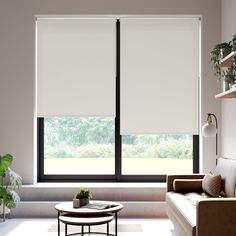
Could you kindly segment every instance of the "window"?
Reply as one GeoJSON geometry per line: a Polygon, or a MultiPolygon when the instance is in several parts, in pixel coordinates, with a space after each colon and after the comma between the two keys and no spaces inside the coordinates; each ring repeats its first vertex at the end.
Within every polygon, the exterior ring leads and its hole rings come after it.
{"type": "Polygon", "coordinates": [[[165,174],[187,174],[198,172],[198,135],[125,135],[121,136],[121,150],[118,149],[118,153],[115,153],[115,146],[119,147],[119,143],[115,138],[115,123],[113,118],[105,118],[91,117],[87,118],[59,117],[38,118],[39,142],[39,180],[44,181],[56,180],[65,181],[91,180],[96,181],[102,180],[109,181],[113,180],[128,181],[165,181],[165,174]],[[121,163],[120,168],[117,168],[118,163],[121,163]]]}
{"type": "Polygon", "coordinates": [[[199,19],[195,18],[141,19],[87,19],[77,18],[56,19],[46,18],[37,20],[37,42],[36,49],[37,77],[38,156],[38,181],[161,181],[165,181],[165,174],[186,174],[198,171],[199,142],[198,131],[199,35],[198,36],[199,19]],[[180,45],[173,54],[167,52],[171,47],[177,48],[170,41],[171,34],[180,45]],[[170,70],[169,54],[176,63],[174,70],[170,70]],[[178,50],[186,45],[189,47],[182,53],[189,55],[184,57],[178,50]],[[184,94],[188,88],[188,95],[184,94]],[[156,45],[158,39],[162,40],[156,45]],[[164,92],[168,88],[169,93],[164,92]],[[166,88],[162,88],[163,83],[166,88]]]}
{"type": "Polygon", "coordinates": [[[98,118],[94,117],[84,118],[59,118],[44,118],[44,174],[49,175],[115,175],[115,155],[114,126],[114,118],[98,118]]]}
{"type": "Polygon", "coordinates": [[[174,174],[188,174],[192,173],[193,167],[193,137],[189,135],[123,135],[122,138],[122,175],[155,175],[158,173],[159,175],[174,174]]]}

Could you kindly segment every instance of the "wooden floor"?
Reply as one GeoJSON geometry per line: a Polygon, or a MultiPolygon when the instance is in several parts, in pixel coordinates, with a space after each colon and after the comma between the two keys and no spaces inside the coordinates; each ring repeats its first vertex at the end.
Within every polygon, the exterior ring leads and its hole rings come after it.
{"type": "MultiPolygon", "coordinates": [[[[21,235],[28,236],[57,236],[57,223],[56,219],[8,219],[4,222],[0,222],[0,236],[17,236],[21,235]]],[[[178,236],[174,229],[172,223],[167,219],[122,219],[124,218],[118,220],[118,236],[178,236]]],[[[74,233],[80,231],[80,227],[76,226],[68,226],[68,233],[74,233]]],[[[105,226],[94,226],[91,230],[97,231],[101,231],[106,232],[105,226]]],[[[114,222],[111,222],[110,227],[110,233],[114,233],[114,222]]],[[[61,224],[61,236],[64,235],[64,226],[65,225],[61,224]]],[[[90,234],[91,236],[96,234],[90,234]]]]}

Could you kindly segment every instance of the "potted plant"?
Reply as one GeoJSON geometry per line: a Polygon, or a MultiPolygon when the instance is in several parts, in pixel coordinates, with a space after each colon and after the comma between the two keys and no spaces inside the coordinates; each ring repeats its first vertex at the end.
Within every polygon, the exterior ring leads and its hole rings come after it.
{"type": "Polygon", "coordinates": [[[214,47],[210,54],[211,56],[211,60],[213,64],[213,69],[215,74],[218,78],[219,79],[223,78],[225,74],[222,75],[220,65],[220,60],[222,59],[230,53],[232,49],[231,42],[229,43],[223,42],[225,43],[218,44],[214,47]]]}
{"type": "Polygon", "coordinates": [[[2,209],[3,221],[5,221],[5,216],[7,211],[8,212],[10,208],[15,208],[20,200],[20,198],[16,191],[22,183],[22,178],[10,168],[12,164],[13,159],[13,155],[7,154],[3,156],[0,156],[0,206],[2,206],[2,209]]]}
{"type": "Polygon", "coordinates": [[[234,35],[232,40],[228,43],[226,42],[219,44],[217,44],[211,52],[211,60],[213,64],[213,69],[215,73],[215,74],[218,78],[219,79],[223,79],[225,88],[224,90],[226,91],[226,90],[230,89],[235,82],[236,68],[236,56],[234,56],[233,60],[232,58],[233,64],[230,68],[221,68],[220,65],[221,60],[229,54],[232,50],[235,51],[236,49],[236,35],[234,35]]]}
{"type": "Polygon", "coordinates": [[[222,73],[224,77],[225,82],[229,84],[229,88],[232,88],[232,85],[235,84],[236,78],[236,70],[235,66],[231,66],[230,68],[226,68],[228,69],[222,72],[222,73]]]}
{"type": "MultiPolygon", "coordinates": [[[[232,42],[231,40],[232,51],[235,51],[236,53],[236,33],[233,37],[232,42]]],[[[233,58],[233,74],[236,75],[236,54],[233,58]]]]}
{"type": "Polygon", "coordinates": [[[92,197],[91,191],[87,189],[80,189],[80,191],[76,194],[74,199],[73,200],[73,207],[76,208],[80,207],[81,206],[87,205],[89,202],[89,201],[92,197]]]}
{"type": "Polygon", "coordinates": [[[236,51],[236,33],[233,37],[233,38],[231,42],[232,51],[236,51]]]}

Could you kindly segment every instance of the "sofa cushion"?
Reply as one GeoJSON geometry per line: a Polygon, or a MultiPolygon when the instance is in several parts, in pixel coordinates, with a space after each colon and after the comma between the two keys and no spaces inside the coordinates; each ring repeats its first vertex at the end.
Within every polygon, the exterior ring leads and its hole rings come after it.
{"type": "Polygon", "coordinates": [[[236,176],[236,160],[230,159],[219,158],[218,161],[215,172],[216,173],[220,174],[222,179],[222,190],[224,191],[224,195],[227,197],[234,197],[236,196],[235,194],[236,176]]]}
{"type": "Polygon", "coordinates": [[[220,174],[208,173],[204,176],[202,183],[202,185],[203,191],[210,195],[210,196],[215,197],[219,197],[221,189],[221,176],[220,174]]]}
{"type": "Polygon", "coordinates": [[[188,192],[202,192],[202,179],[175,179],[173,183],[173,188],[175,192],[185,193],[188,192]]]}
{"type": "Polygon", "coordinates": [[[182,228],[184,228],[188,235],[195,235],[196,233],[196,203],[203,198],[201,194],[195,193],[184,194],[173,192],[168,192],[166,195],[166,200],[168,208],[170,208],[173,213],[179,218],[182,225],[182,228]]]}

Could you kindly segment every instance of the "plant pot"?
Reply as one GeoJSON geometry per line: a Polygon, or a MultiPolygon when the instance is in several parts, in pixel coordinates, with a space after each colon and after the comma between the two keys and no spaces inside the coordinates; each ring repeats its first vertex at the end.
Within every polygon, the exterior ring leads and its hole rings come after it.
{"type": "Polygon", "coordinates": [[[89,204],[89,198],[81,198],[80,201],[80,206],[84,206],[89,204]]]}
{"type": "Polygon", "coordinates": [[[0,222],[4,222],[6,218],[6,216],[10,214],[10,209],[3,204],[0,206],[0,220],[1,218],[0,222]]]}
{"type": "Polygon", "coordinates": [[[73,201],[73,208],[78,208],[82,206],[84,206],[88,204],[89,204],[89,198],[85,198],[79,199],[74,198],[73,201]]]}
{"type": "Polygon", "coordinates": [[[79,208],[80,206],[80,199],[78,199],[74,198],[73,201],[73,208],[79,208]]]}
{"type": "Polygon", "coordinates": [[[230,89],[229,84],[228,82],[224,82],[224,91],[226,91],[230,89]]]}

